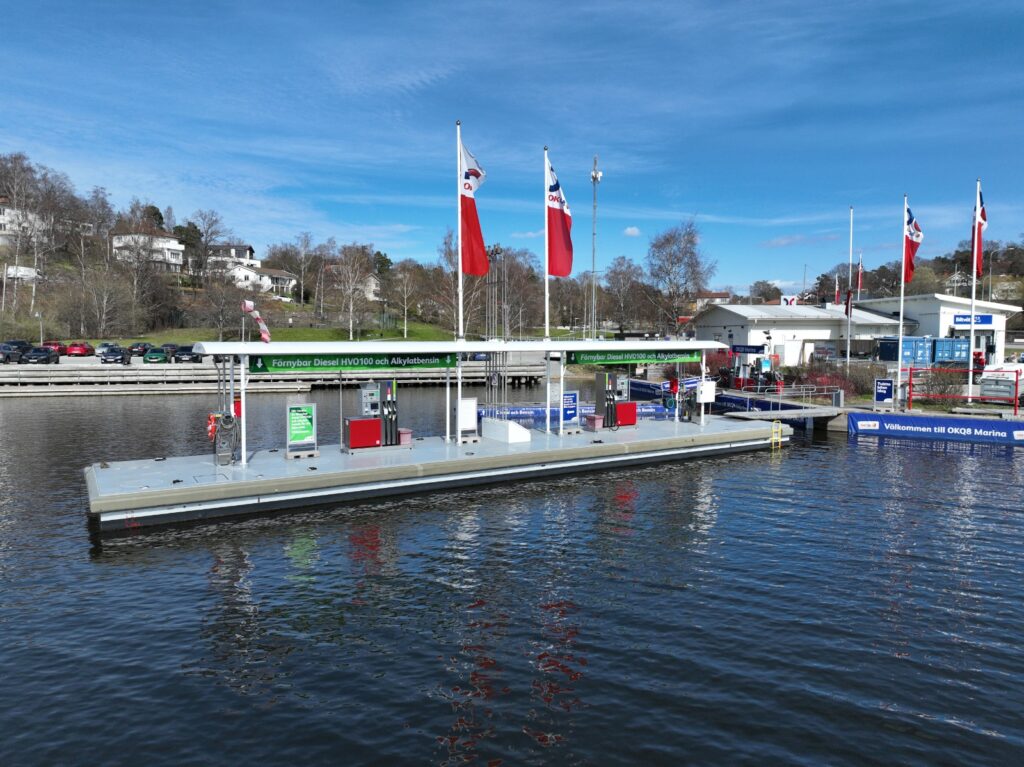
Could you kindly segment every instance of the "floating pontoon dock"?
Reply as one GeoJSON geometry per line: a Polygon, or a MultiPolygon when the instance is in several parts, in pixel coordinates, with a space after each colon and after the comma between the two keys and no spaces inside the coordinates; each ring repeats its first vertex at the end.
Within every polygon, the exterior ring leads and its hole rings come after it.
{"type": "Polygon", "coordinates": [[[448,424],[445,437],[422,437],[405,446],[344,450],[338,445],[319,445],[316,457],[287,461],[284,447],[248,452],[245,425],[246,370],[257,371],[282,359],[308,360],[310,354],[343,367],[350,357],[384,370],[402,363],[402,355],[415,355],[416,360],[450,354],[457,379],[462,355],[540,349],[551,355],[562,379],[567,358],[601,365],[628,362],[666,363],[703,357],[704,350],[721,346],[706,342],[612,342],[548,341],[540,342],[459,342],[424,344],[205,343],[203,353],[240,356],[243,370],[239,383],[242,410],[241,454],[228,465],[218,465],[213,455],[155,458],[96,464],[85,468],[91,524],[103,534],[159,525],[330,504],[361,499],[647,464],[769,448],[789,439],[792,429],[778,424],[750,423],[701,414],[695,421],[643,421],[614,430],[581,431],[548,421],[543,431],[532,430],[523,442],[481,437],[466,442],[457,423],[455,437],[448,424]]]}

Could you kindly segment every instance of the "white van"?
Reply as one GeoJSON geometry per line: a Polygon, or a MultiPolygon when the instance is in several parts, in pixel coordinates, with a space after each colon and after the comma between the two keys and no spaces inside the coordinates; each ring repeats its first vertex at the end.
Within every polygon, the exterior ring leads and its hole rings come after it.
{"type": "Polygon", "coordinates": [[[986,365],[980,380],[980,396],[985,397],[999,397],[1004,398],[1008,401],[1012,399],[1015,393],[1020,401],[1024,402],[1024,363],[1005,362],[1005,363],[986,365]]]}

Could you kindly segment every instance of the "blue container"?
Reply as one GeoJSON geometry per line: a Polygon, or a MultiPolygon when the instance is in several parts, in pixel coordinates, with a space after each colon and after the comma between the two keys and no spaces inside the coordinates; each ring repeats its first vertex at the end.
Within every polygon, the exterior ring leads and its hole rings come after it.
{"type": "MultiPolygon", "coordinates": [[[[909,337],[903,337],[903,346],[900,358],[901,364],[908,367],[927,367],[931,365],[933,359],[932,355],[933,341],[930,337],[909,337]]],[[[879,339],[879,359],[883,361],[895,362],[897,358],[896,350],[898,339],[894,338],[879,339]]]]}
{"type": "Polygon", "coordinates": [[[955,362],[956,363],[967,363],[969,359],[969,339],[963,338],[942,338],[933,340],[933,353],[932,355],[934,362],[939,363],[955,362]]]}

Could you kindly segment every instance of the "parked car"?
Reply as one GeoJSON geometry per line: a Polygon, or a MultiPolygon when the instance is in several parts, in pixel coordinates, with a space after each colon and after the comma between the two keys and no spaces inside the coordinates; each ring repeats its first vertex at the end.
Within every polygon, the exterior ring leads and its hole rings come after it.
{"type": "Polygon", "coordinates": [[[0,343],[0,362],[6,364],[17,363],[22,355],[21,349],[19,347],[6,343],[0,343]]]}
{"type": "Polygon", "coordinates": [[[160,348],[164,350],[169,360],[169,361],[173,361],[173,356],[177,351],[179,347],[177,344],[171,343],[162,344],[160,348]]]}
{"type": "Polygon", "coordinates": [[[56,339],[50,339],[44,341],[42,345],[48,348],[50,348],[57,352],[59,356],[63,356],[67,354],[67,346],[62,342],[56,339]]]}
{"type": "Polygon", "coordinates": [[[73,342],[67,346],[67,356],[74,357],[94,356],[96,350],[87,342],[81,341],[83,342],[73,342]]]}
{"type": "Polygon", "coordinates": [[[7,344],[17,348],[22,354],[29,352],[33,348],[31,344],[25,340],[9,340],[5,342],[8,343],[7,344]]]}
{"type": "Polygon", "coordinates": [[[116,364],[131,365],[131,356],[127,349],[115,345],[109,346],[97,354],[101,364],[111,363],[116,364]]]}
{"type": "Polygon", "coordinates": [[[127,347],[132,356],[143,356],[154,346],[147,342],[136,342],[127,347]]]}
{"type": "Polygon", "coordinates": [[[31,348],[28,352],[22,354],[18,361],[19,364],[59,364],[60,358],[58,353],[49,347],[40,346],[31,348]]]}
{"type": "Polygon", "coordinates": [[[114,342],[109,342],[105,341],[98,344],[95,349],[95,353],[98,355],[107,349],[112,347],[119,346],[114,342]]]}
{"type": "Polygon", "coordinates": [[[161,347],[152,347],[143,355],[143,363],[149,364],[152,363],[166,363],[169,361],[169,357],[166,351],[161,347]]]}
{"type": "Polygon", "coordinates": [[[181,363],[191,362],[192,363],[202,363],[204,355],[194,351],[194,345],[185,345],[180,347],[173,353],[173,358],[174,362],[181,363]]]}

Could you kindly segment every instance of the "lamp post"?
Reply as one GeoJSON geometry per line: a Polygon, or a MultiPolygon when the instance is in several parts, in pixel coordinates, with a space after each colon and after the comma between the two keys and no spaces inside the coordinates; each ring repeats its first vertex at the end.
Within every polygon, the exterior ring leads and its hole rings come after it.
{"type": "Polygon", "coordinates": [[[595,154],[591,177],[593,188],[592,242],[591,298],[591,332],[592,338],[596,339],[596,251],[596,225],[597,203],[597,189],[604,172],[598,170],[598,156],[595,154]]]}
{"type": "Polygon", "coordinates": [[[43,334],[43,321],[41,312],[36,312],[35,316],[39,321],[39,328],[40,340],[39,345],[42,346],[44,341],[43,334]]]}

